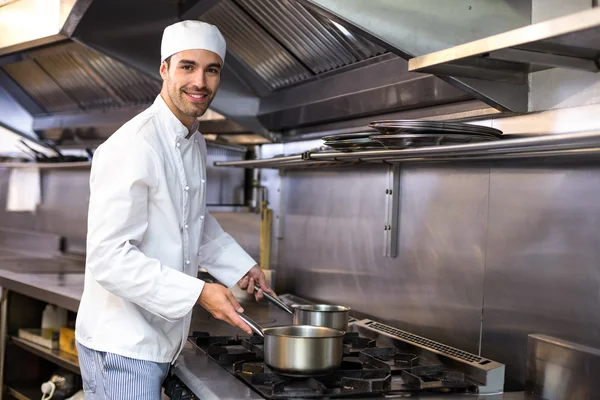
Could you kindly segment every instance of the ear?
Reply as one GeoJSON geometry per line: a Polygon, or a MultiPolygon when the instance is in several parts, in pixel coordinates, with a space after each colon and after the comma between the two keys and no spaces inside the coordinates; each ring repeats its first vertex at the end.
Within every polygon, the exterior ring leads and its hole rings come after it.
{"type": "Polygon", "coordinates": [[[161,63],[159,71],[162,79],[165,80],[166,80],[168,71],[168,67],[166,61],[161,62],[161,63]]]}

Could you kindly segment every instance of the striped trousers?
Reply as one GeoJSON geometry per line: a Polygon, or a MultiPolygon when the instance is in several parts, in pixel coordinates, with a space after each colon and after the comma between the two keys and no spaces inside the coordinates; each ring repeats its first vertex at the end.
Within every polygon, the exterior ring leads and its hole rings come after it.
{"type": "Polygon", "coordinates": [[[162,384],[169,370],[170,363],[158,363],[124,357],[113,353],[96,351],[76,342],[83,383],[84,395],[84,400],[161,400],[162,384]]]}

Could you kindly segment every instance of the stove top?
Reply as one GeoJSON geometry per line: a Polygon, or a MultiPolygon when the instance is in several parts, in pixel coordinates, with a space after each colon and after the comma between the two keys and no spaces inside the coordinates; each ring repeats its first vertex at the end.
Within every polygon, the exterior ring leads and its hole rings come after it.
{"type": "Polygon", "coordinates": [[[356,332],[348,332],[344,337],[344,357],[340,368],[332,374],[324,376],[305,378],[292,378],[274,373],[265,364],[263,358],[263,338],[259,336],[212,336],[205,332],[194,332],[189,341],[204,352],[216,362],[266,399],[339,398],[367,397],[380,398],[395,394],[417,394],[422,397],[426,395],[479,393],[480,385],[463,372],[441,363],[428,362],[419,351],[410,352],[400,351],[396,346],[386,347],[377,346],[376,340],[361,336],[356,332]]]}

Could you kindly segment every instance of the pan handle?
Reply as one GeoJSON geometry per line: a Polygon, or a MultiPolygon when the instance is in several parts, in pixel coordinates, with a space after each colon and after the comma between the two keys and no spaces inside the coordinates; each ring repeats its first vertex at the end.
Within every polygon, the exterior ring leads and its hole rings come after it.
{"type": "Polygon", "coordinates": [[[239,316],[244,322],[250,326],[250,327],[254,332],[262,337],[264,337],[264,333],[261,327],[255,322],[243,313],[240,313],[239,316]]]}
{"type": "MultiPolygon", "coordinates": [[[[263,292],[264,296],[273,303],[280,308],[285,311],[293,315],[294,314],[294,310],[292,309],[284,303],[272,295],[264,291],[263,292]]],[[[259,291],[260,287],[259,285],[255,284],[255,291],[259,291]]]]}

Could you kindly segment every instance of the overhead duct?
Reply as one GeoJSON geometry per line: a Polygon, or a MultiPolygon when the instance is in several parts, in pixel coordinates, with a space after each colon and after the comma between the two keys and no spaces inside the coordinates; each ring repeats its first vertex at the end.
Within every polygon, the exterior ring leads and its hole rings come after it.
{"type": "Polygon", "coordinates": [[[259,134],[272,141],[294,140],[311,133],[365,126],[364,120],[414,115],[414,110],[425,110],[454,105],[462,112],[499,109],[511,110],[526,99],[527,86],[464,78],[440,77],[425,73],[409,72],[406,58],[466,40],[530,23],[530,6],[521,1],[484,1],[476,3],[472,12],[458,10],[469,2],[460,0],[451,6],[445,1],[416,2],[405,0],[385,0],[375,3],[358,0],[133,0],[71,0],[72,12],[66,18],[60,34],[69,36],[67,41],[55,42],[42,48],[28,48],[0,57],[0,84],[31,113],[36,130],[69,129],[97,124],[116,124],[145,107],[158,92],[161,35],[167,25],[185,19],[199,19],[216,24],[227,38],[228,48],[220,89],[210,108],[227,118],[219,122],[211,121],[211,133],[234,134],[259,134]]]}
{"type": "Polygon", "coordinates": [[[0,25],[2,33],[0,37],[0,55],[9,54],[64,40],[71,36],[81,17],[85,12],[92,0],[1,0],[0,5],[0,25]]]}

